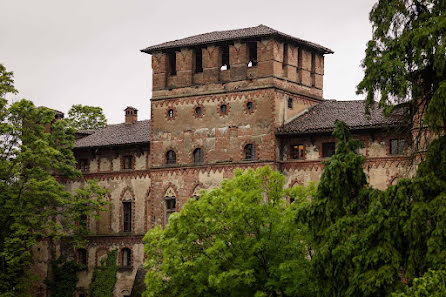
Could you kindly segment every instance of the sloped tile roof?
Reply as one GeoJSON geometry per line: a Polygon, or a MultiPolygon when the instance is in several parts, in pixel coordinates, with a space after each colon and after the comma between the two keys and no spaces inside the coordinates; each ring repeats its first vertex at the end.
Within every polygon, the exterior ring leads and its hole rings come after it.
{"type": "Polygon", "coordinates": [[[400,126],[404,124],[403,117],[398,113],[393,114],[388,117],[385,116],[383,109],[376,106],[370,107],[370,115],[365,114],[365,100],[347,101],[327,100],[310,108],[307,112],[281,127],[277,129],[277,134],[305,134],[327,132],[331,132],[334,128],[334,124],[335,120],[342,120],[353,130],[367,129],[372,128],[383,128],[400,126]]]}
{"type": "Polygon", "coordinates": [[[290,40],[303,45],[320,50],[321,51],[326,54],[333,53],[333,51],[321,45],[297,38],[261,24],[256,27],[251,27],[240,29],[221,31],[216,31],[192,36],[151,46],[148,47],[140,51],[150,54],[154,52],[167,49],[202,45],[210,43],[220,42],[232,40],[236,40],[263,37],[278,37],[290,40]]]}
{"type": "Polygon", "coordinates": [[[150,140],[150,120],[144,120],[142,121],[138,121],[132,124],[124,124],[126,123],[108,125],[104,128],[100,129],[88,136],[76,140],[75,144],[75,148],[81,148],[98,147],[120,145],[143,143],[148,143],[150,140]]]}

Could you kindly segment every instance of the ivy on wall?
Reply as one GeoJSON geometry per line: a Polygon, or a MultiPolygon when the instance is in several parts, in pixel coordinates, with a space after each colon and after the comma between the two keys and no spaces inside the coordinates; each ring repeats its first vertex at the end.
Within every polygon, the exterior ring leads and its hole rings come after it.
{"type": "Polygon", "coordinates": [[[117,259],[118,252],[116,249],[109,252],[106,259],[101,261],[101,264],[94,269],[92,281],[90,285],[89,296],[94,297],[112,297],[114,288],[117,278],[116,274],[118,270],[117,259]]]}

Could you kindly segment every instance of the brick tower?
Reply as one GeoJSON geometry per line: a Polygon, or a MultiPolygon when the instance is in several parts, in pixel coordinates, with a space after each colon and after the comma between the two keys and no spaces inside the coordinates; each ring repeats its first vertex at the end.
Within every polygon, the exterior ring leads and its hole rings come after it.
{"type": "Polygon", "coordinates": [[[150,201],[151,217],[150,226],[166,223],[170,213],[180,209],[189,197],[198,195],[201,188],[211,188],[219,184],[223,178],[231,177],[235,168],[257,167],[267,165],[277,168],[280,154],[279,145],[274,133],[277,128],[311,106],[323,100],[324,55],[333,52],[328,48],[287,35],[264,25],[236,30],[212,32],[148,47],[141,51],[152,55],[153,82],[153,95],[151,101],[150,201]]]}

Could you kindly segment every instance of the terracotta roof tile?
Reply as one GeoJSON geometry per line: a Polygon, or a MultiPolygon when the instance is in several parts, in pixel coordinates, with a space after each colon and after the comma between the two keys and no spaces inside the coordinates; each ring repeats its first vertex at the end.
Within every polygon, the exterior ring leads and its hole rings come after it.
{"type": "Polygon", "coordinates": [[[88,136],[76,140],[75,148],[81,148],[96,147],[120,145],[143,143],[147,143],[150,142],[150,120],[145,120],[141,121],[138,121],[132,124],[124,124],[126,123],[108,125],[104,128],[100,129],[88,136]]]}
{"type": "Polygon", "coordinates": [[[342,120],[353,130],[373,128],[382,128],[400,126],[404,123],[401,115],[396,114],[386,117],[382,108],[374,107],[370,107],[370,115],[365,115],[365,101],[361,100],[351,101],[345,101],[327,100],[310,108],[307,112],[281,127],[277,129],[277,134],[306,134],[322,132],[331,132],[334,128],[334,124],[335,120],[342,120]]]}
{"type": "Polygon", "coordinates": [[[274,36],[290,40],[321,51],[326,54],[333,53],[333,51],[321,45],[297,38],[290,35],[286,34],[264,25],[258,25],[260,26],[240,29],[221,31],[216,31],[192,36],[151,46],[148,47],[140,51],[150,54],[154,52],[168,49],[201,45],[232,40],[253,38],[274,36]]]}

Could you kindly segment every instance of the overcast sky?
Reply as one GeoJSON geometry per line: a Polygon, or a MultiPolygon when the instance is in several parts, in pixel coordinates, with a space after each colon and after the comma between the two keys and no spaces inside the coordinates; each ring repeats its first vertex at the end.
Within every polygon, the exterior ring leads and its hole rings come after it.
{"type": "Polygon", "coordinates": [[[110,124],[124,121],[124,108],[129,105],[139,108],[139,119],[148,119],[151,94],[151,73],[150,56],[139,51],[147,46],[188,36],[218,30],[236,29],[264,24],[285,33],[326,46],[336,53],[325,57],[324,97],[328,99],[362,99],[355,94],[355,88],[363,76],[360,65],[367,41],[371,38],[372,29],[367,16],[376,0],[288,0],[263,1],[229,0],[216,1],[208,0],[193,1],[133,0],[0,0],[0,62],[10,71],[14,72],[16,88],[21,92],[10,100],[25,98],[33,100],[36,105],[42,105],[66,112],[74,104],[102,106],[110,124]]]}

